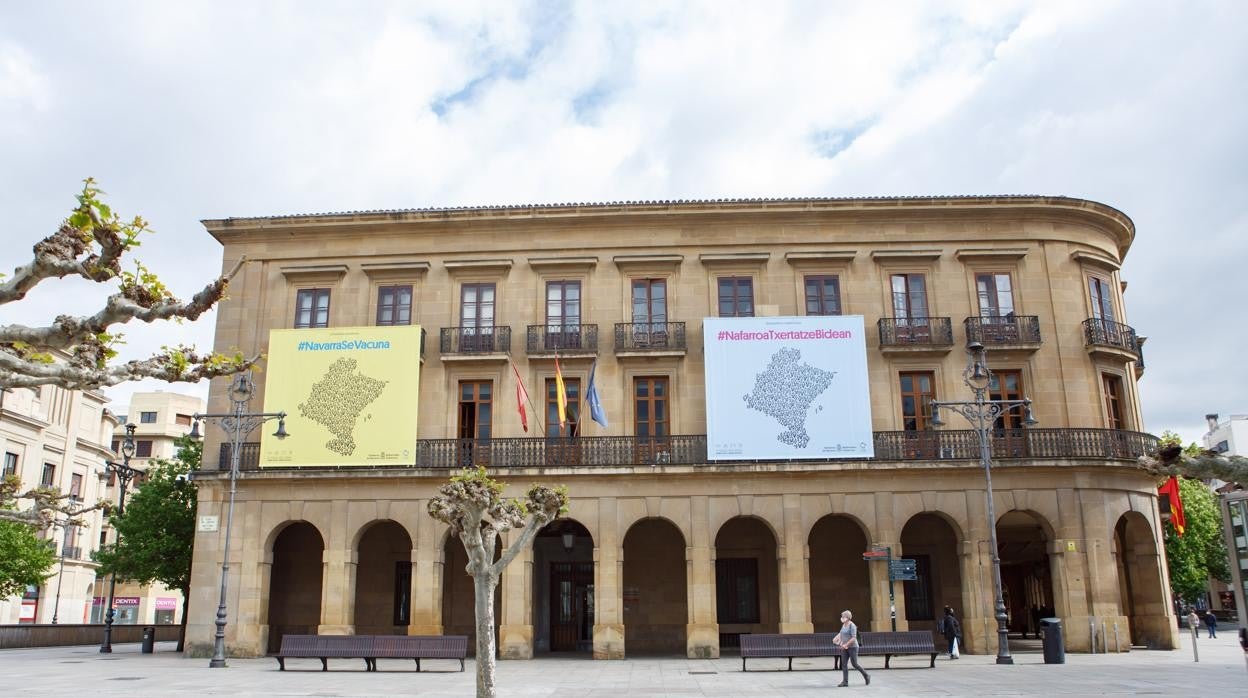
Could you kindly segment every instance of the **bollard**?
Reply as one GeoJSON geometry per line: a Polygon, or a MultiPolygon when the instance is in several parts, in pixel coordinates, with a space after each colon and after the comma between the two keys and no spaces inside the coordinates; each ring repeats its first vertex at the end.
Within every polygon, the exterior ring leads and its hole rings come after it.
{"type": "Polygon", "coordinates": [[[1121,653],[1119,635],[1119,630],[1118,623],[1114,622],[1113,626],[1115,643],[1115,653],[1121,653]]]}
{"type": "Polygon", "coordinates": [[[1103,653],[1108,653],[1108,644],[1107,623],[1104,621],[1102,621],[1101,627],[1102,649],[1103,653]]]}
{"type": "Polygon", "coordinates": [[[1197,645],[1197,639],[1198,635],[1197,628],[1193,625],[1190,626],[1193,648],[1194,662],[1199,662],[1199,659],[1197,645]]]}
{"type": "Polygon", "coordinates": [[[1091,654],[1096,654],[1096,633],[1095,622],[1094,618],[1089,620],[1090,638],[1090,644],[1091,654]]]}

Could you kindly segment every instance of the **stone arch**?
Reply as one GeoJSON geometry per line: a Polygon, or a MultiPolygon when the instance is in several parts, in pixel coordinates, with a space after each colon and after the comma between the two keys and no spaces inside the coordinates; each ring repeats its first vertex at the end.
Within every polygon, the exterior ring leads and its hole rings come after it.
{"type": "Polygon", "coordinates": [[[320,623],[324,568],[323,564],[325,545],[321,532],[312,524],[306,521],[290,521],[281,526],[272,538],[271,559],[267,600],[268,652],[276,652],[280,647],[282,636],[286,634],[317,634],[320,623]]]}
{"type": "MultiPolygon", "coordinates": [[[[935,630],[937,622],[942,616],[944,606],[952,606],[960,619],[967,610],[961,607],[964,599],[960,548],[961,536],[955,521],[944,512],[924,511],[911,516],[902,528],[900,538],[901,549],[899,557],[915,560],[917,580],[902,582],[900,590],[899,606],[904,606],[904,617],[910,630],[935,630]]],[[[943,646],[943,636],[935,638],[939,646],[943,646]]]]}
{"type": "Polygon", "coordinates": [[[686,633],[689,620],[687,586],[686,539],[674,522],[664,517],[643,517],[629,526],[623,539],[623,619],[625,627],[625,647],[629,655],[662,654],[684,655],[686,651],[686,633]]]}
{"type": "Polygon", "coordinates": [[[363,635],[406,634],[411,615],[412,538],[402,525],[392,520],[384,519],[370,522],[360,528],[353,547],[356,553],[354,611],[355,633],[363,635]]]}
{"type": "Polygon", "coordinates": [[[1118,580],[1120,615],[1126,617],[1131,644],[1147,646],[1151,648],[1170,648],[1170,620],[1167,616],[1168,605],[1161,567],[1163,563],[1154,530],[1146,516],[1138,511],[1128,511],[1118,518],[1114,528],[1113,551],[1118,580]]]}
{"type": "Polygon", "coordinates": [[[869,563],[863,560],[862,554],[869,545],[869,532],[857,518],[846,514],[832,513],[819,518],[811,528],[806,539],[809,552],[809,583],[811,618],[815,632],[837,632],[841,625],[839,618],[842,609],[853,609],[856,624],[865,629],[871,628],[873,620],[869,563]]]}
{"type": "Polygon", "coordinates": [[[778,540],[775,530],[764,518],[756,516],[735,516],[719,527],[715,540],[716,606],[722,648],[739,646],[739,635],[749,633],[778,633],[780,617],[779,567],[777,553],[778,540]]]}
{"type": "Polygon", "coordinates": [[[1051,551],[1054,538],[1054,530],[1049,520],[1034,510],[1022,509],[1011,509],[1000,515],[996,523],[1003,595],[1008,617],[1008,628],[1011,633],[1038,633],[1038,619],[1064,613],[1065,600],[1055,598],[1053,578],[1056,571],[1051,561],[1051,551]]]}
{"type": "Polygon", "coordinates": [[[549,523],[540,530],[533,540],[532,594],[534,652],[574,652],[588,655],[592,653],[595,610],[594,590],[596,574],[595,539],[590,529],[578,519],[562,517],[549,523]]]}
{"type": "Polygon", "coordinates": [[[391,525],[402,531],[408,541],[414,544],[417,539],[416,535],[416,531],[410,529],[402,522],[392,518],[386,517],[381,517],[368,520],[357,527],[350,537],[350,548],[353,550],[358,550],[363,539],[379,525],[391,525]]]}
{"type": "Polygon", "coordinates": [[[272,526],[269,531],[264,540],[264,550],[270,557],[273,552],[275,544],[279,536],[288,528],[293,525],[300,524],[308,525],[315,529],[322,542],[328,539],[327,529],[313,521],[306,519],[286,519],[272,526]]]}

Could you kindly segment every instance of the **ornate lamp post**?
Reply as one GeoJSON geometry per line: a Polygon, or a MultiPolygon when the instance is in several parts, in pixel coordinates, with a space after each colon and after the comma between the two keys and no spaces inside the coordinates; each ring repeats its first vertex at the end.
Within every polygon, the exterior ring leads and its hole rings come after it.
{"type": "MultiPolygon", "coordinates": [[[[111,461],[105,461],[106,471],[115,476],[120,485],[119,494],[118,517],[123,516],[127,487],[130,481],[142,471],[128,465],[136,450],[134,435],[136,424],[126,424],[126,434],[121,444],[122,464],[111,461]]],[[[113,607],[116,577],[115,571],[110,576],[105,625],[104,639],[99,651],[103,653],[112,653],[111,633],[115,615],[115,611],[113,607]]]]}
{"type": "Polygon", "coordinates": [[[974,392],[974,401],[932,401],[932,426],[944,426],[939,413],[940,408],[951,409],[967,419],[975,431],[980,452],[980,459],[986,482],[987,513],[990,541],[998,640],[997,664],[1013,664],[1008,645],[1008,617],[1005,606],[1002,587],[993,490],[991,476],[991,437],[996,419],[1019,407],[1023,408],[1024,426],[1034,426],[1037,422],[1032,413],[1030,399],[1010,400],[994,400],[988,398],[993,376],[987,366],[986,351],[981,343],[973,341],[967,344],[968,364],[963,373],[964,382],[974,392]]]}
{"type": "Polygon", "coordinates": [[[229,396],[232,407],[229,413],[198,413],[193,416],[193,427],[190,438],[200,439],[199,422],[216,420],[228,436],[231,447],[231,457],[229,477],[230,485],[222,563],[219,604],[215,619],[216,630],[214,644],[214,653],[210,663],[210,668],[221,668],[226,666],[225,649],[225,633],[227,610],[226,603],[228,564],[237,479],[239,474],[241,448],[247,435],[266,421],[278,419],[278,427],[273,436],[281,440],[288,436],[285,427],[286,412],[256,413],[248,412],[249,403],[255,391],[255,385],[249,373],[242,373],[235,377],[229,389],[229,396]]]}

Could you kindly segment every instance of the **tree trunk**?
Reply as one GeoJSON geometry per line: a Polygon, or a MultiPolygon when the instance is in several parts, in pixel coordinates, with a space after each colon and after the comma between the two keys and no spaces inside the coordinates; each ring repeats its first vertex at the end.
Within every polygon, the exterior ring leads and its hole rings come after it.
{"type": "Polygon", "coordinates": [[[495,698],[495,663],[494,606],[493,602],[494,590],[498,582],[498,577],[486,572],[474,577],[476,633],[476,670],[477,698],[495,698]]]}
{"type": "Polygon", "coordinates": [[[180,653],[184,652],[186,633],[188,621],[189,599],[189,588],[181,589],[184,601],[181,618],[179,637],[176,651],[180,653]]]}

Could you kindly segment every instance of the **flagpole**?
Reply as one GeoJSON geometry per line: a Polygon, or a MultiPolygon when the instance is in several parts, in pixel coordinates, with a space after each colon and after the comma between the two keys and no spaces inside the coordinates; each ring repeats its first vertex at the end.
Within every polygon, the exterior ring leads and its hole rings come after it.
{"type": "MultiPolygon", "coordinates": [[[[543,438],[545,437],[545,427],[541,418],[542,412],[538,410],[532,400],[531,394],[525,388],[524,392],[527,399],[528,406],[533,410],[535,423],[543,438]]],[[[517,367],[511,359],[510,355],[508,355],[508,361],[512,368],[515,376],[520,380],[520,375],[517,367]]]]}

